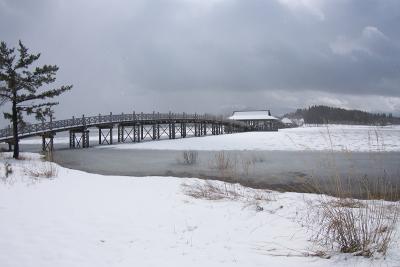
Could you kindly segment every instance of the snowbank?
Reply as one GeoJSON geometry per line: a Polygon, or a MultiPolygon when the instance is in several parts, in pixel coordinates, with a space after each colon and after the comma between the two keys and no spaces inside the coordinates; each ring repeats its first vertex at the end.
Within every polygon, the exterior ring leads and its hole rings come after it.
{"type": "MultiPolygon", "coordinates": [[[[311,150],[358,151],[362,152],[379,151],[400,151],[400,126],[386,127],[358,126],[336,125],[328,125],[330,126],[309,127],[305,127],[285,129],[281,129],[277,132],[251,132],[234,134],[217,136],[210,136],[199,138],[193,138],[169,140],[164,140],[156,142],[149,142],[125,144],[111,146],[116,149],[147,149],[170,150],[272,150],[281,150],[288,151],[311,150]]],[[[102,146],[101,148],[111,147],[109,146],[102,146]]]]}
{"type": "MultiPolygon", "coordinates": [[[[0,183],[0,267],[17,266],[97,266],[295,266],[362,266],[372,263],[370,259],[339,255],[328,260],[315,257],[307,257],[303,254],[311,251],[313,245],[308,241],[309,233],[297,221],[304,210],[304,194],[288,193],[276,193],[276,200],[259,204],[265,209],[258,212],[254,207],[245,205],[239,201],[210,201],[192,198],[182,193],[182,182],[189,184],[199,180],[193,179],[182,179],[171,177],[151,177],[139,178],[96,175],[58,167],[58,177],[51,179],[31,180],[24,170],[44,164],[34,156],[30,159],[21,162],[3,158],[1,164],[8,160],[13,166],[13,172],[6,182],[0,183]]],[[[392,265],[400,261],[399,249],[396,247],[389,252],[388,259],[375,260],[373,263],[392,265]]]]}

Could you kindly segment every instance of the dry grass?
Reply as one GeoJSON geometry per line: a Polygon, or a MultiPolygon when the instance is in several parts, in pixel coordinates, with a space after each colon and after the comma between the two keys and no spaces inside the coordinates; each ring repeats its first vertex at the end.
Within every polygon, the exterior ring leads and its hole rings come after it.
{"type": "MultiPolygon", "coordinates": [[[[343,170],[338,169],[333,153],[331,159],[325,162],[327,168],[334,170],[335,175],[329,179],[323,179],[317,180],[313,178],[306,183],[305,188],[310,192],[320,194],[317,198],[307,202],[309,208],[304,225],[308,225],[312,235],[312,240],[326,252],[333,250],[343,253],[350,253],[357,256],[371,257],[381,255],[385,256],[394,241],[400,213],[399,191],[396,185],[392,185],[384,169],[380,177],[369,178],[365,176],[355,180],[351,169],[348,177],[343,177],[343,170]]],[[[379,132],[376,131],[368,136],[371,149],[371,152],[380,152],[384,151],[385,146],[379,132]]],[[[382,163],[378,158],[374,164],[379,169],[382,163]]],[[[332,139],[328,128],[329,141],[333,151],[332,139]]]]}
{"type": "MultiPolygon", "coordinates": [[[[326,250],[338,251],[342,253],[350,253],[357,256],[371,257],[375,255],[385,255],[392,244],[396,231],[400,214],[400,197],[398,187],[391,184],[383,169],[382,176],[372,179],[365,176],[356,180],[352,174],[348,178],[342,176],[337,168],[333,155],[331,161],[327,163],[329,167],[334,168],[336,175],[327,180],[319,180],[313,179],[308,184],[310,191],[319,194],[318,200],[309,201],[309,213],[306,220],[312,230],[312,240],[326,250]]],[[[376,130],[374,136],[375,146],[378,152],[384,151],[384,143],[376,130]]],[[[328,136],[333,148],[332,140],[328,128],[328,136]]],[[[376,163],[377,169],[382,164],[376,163]]],[[[368,140],[373,140],[371,135],[368,140]]]]}
{"type": "Polygon", "coordinates": [[[207,180],[205,181],[201,181],[194,183],[186,183],[182,184],[183,190],[185,194],[194,198],[200,199],[213,200],[220,200],[225,199],[242,201],[249,205],[257,205],[261,202],[266,202],[275,200],[275,197],[272,191],[267,190],[253,189],[243,186],[239,184],[223,182],[207,180]]]}
{"type": "Polygon", "coordinates": [[[233,182],[241,180],[243,181],[243,178],[250,178],[252,172],[256,163],[262,162],[265,160],[261,156],[257,155],[252,155],[249,157],[239,155],[241,154],[231,153],[227,153],[222,151],[215,154],[213,159],[210,163],[210,168],[217,170],[219,178],[222,178],[233,182]]]}
{"type": "Polygon", "coordinates": [[[13,172],[13,171],[12,167],[10,163],[6,161],[6,162],[3,163],[3,166],[0,167],[1,168],[4,175],[1,175],[0,178],[2,182],[6,184],[10,182],[10,176],[13,172]]]}
{"type": "Polygon", "coordinates": [[[189,150],[190,151],[184,151],[182,154],[182,163],[186,165],[193,165],[197,163],[198,161],[198,153],[197,151],[193,151],[189,150]]]}
{"type": "Polygon", "coordinates": [[[214,162],[213,160],[216,169],[222,173],[232,169],[233,167],[233,162],[232,160],[225,152],[221,151],[222,152],[218,152],[214,157],[214,162]]]}
{"type": "Polygon", "coordinates": [[[378,253],[386,255],[388,249],[393,241],[398,221],[400,208],[398,202],[389,202],[382,200],[365,200],[361,202],[356,202],[340,199],[333,199],[326,197],[319,200],[317,204],[311,204],[312,222],[316,230],[313,234],[313,239],[317,244],[329,249],[337,250],[343,253],[351,253],[358,256],[370,257],[378,253]]]}
{"type": "Polygon", "coordinates": [[[32,167],[24,167],[24,171],[26,175],[30,176],[32,178],[37,178],[35,179],[42,178],[54,178],[58,176],[58,170],[57,166],[50,162],[42,162],[44,163],[40,163],[38,166],[32,167]]]}

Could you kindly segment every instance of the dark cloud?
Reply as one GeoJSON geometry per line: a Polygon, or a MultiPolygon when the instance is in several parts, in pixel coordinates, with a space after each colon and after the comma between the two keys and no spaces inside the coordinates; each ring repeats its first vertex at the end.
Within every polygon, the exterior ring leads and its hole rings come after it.
{"type": "Polygon", "coordinates": [[[218,112],[232,106],[270,107],[280,112],[309,104],[322,103],[367,109],[400,112],[400,33],[397,29],[400,22],[400,1],[394,0],[381,1],[375,0],[328,1],[308,0],[251,0],[247,1],[231,0],[138,0],[96,1],[60,0],[56,1],[0,0],[0,39],[15,45],[20,38],[34,51],[43,52],[42,63],[55,63],[60,66],[59,83],[74,83],[74,90],[64,97],[57,111],[61,117],[82,113],[140,110],[218,112]]]}

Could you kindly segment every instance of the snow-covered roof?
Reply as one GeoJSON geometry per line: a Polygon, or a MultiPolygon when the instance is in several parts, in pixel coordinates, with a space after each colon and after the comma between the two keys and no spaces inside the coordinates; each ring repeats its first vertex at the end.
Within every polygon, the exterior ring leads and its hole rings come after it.
{"type": "Polygon", "coordinates": [[[278,119],[270,115],[268,110],[263,110],[261,111],[235,111],[232,116],[229,117],[229,119],[234,120],[276,120],[278,119]]]}
{"type": "Polygon", "coordinates": [[[281,122],[285,124],[292,124],[293,123],[291,119],[290,121],[290,119],[285,117],[286,118],[281,119],[281,122]]]}

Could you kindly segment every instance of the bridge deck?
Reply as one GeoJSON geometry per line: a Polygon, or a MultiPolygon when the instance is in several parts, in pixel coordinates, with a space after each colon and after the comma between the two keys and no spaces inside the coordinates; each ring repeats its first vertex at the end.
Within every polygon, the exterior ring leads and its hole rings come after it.
{"type": "MultiPolygon", "coordinates": [[[[35,136],[53,136],[56,132],[73,131],[83,131],[88,128],[93,127],[99,127],[99,137],[102,128],[111,128],[116,125],[119,127],[137,127],[145,125],[153,125],[153,139],[156,139],[157,128],[159,132],[159,125],[168,125],[168,129],[170,138],[175,138],[175,125],[183,125],[180,129],[181,136],[185,136],[182,128],[187,124],[204,125],[197,130],[196,135],[208,134],[206,130],[199,130],[210,125],[216,125],[220,126],[222,130],[216,131],[212,130],[212,134],[218,134],[243,131],[249,127],[240,122],[224,119],[221,115],[219,117],[207,114],[194,114],[158,113],[152,113],[148,114],[142,113],[122,114],[114,115],[111,113],[108,115],[100,115],[88,117],[75,118],[63,120],[51,121],[34,124],[28,124],[18,129],[18,133],[19,139],[27,138],[35,136]]],[[[0,142],[11,142],[13,139],[11,127],[0,130],[0,142]]],[[[138,128],[138,136],[141,134],[138,128]]]]}

